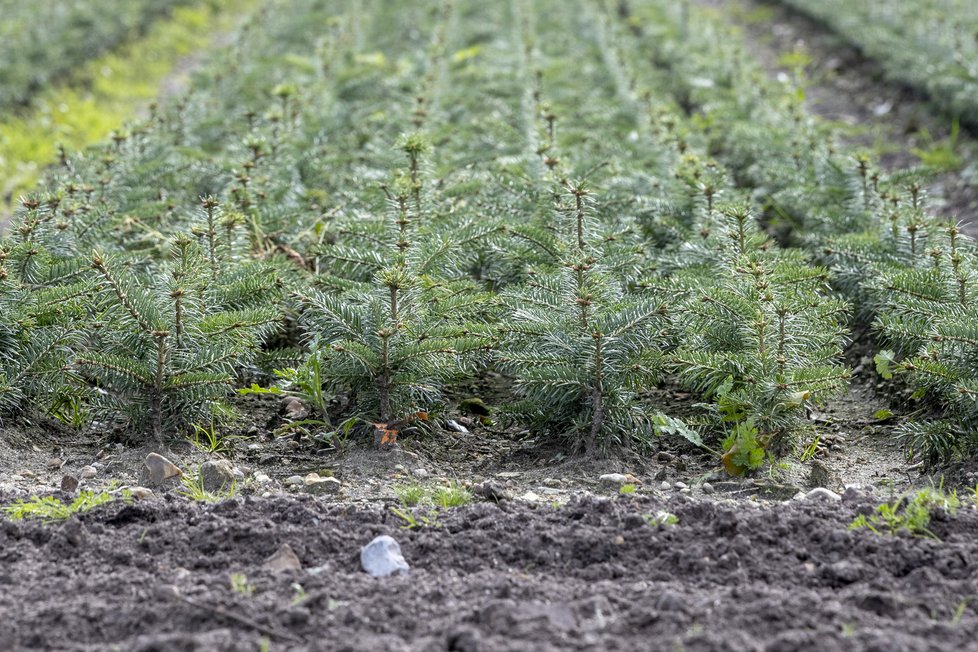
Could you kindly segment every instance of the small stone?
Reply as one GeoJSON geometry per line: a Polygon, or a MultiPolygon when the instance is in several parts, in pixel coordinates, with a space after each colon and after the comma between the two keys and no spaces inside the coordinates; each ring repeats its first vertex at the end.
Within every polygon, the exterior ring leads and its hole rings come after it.
{"type": "Polygon", "coordinates": [[[286,486],[301,486],[304,484],[304,480],[303,476],[299,475],[295,475],[288,477],[285,481],[286,486]]]}
{"type": "Polygon", "coordinates": [[[496,477],[503,479],[514,479],[520,477],[521,473],[517,471],[506,471],[502,472],[496,473],[496,477]]]}
{"type": "Polygon", "coordinates": [[[480,648],[485,649],[480,646],[481,637],[478,630],[470,628],[462,628],[454,631],[447,636],[447,650],[450,652],[479,652],[480,648]]]}
{"type": "Polygon", "coordinates": [[[79,485],[79,479],[73,475],[69,474],[65,474],[61,481],[61,491],[70,494],[75,492],[79,485]]]}
{"type": "Polygon", "coordinates": [[[160,486],[169,479],[182,476],[183,472],[168,459],[156,453],[150,453],[145,460],[143,471],[141,477],[141,483],[152,487],[156,487],[160,486]]]}
{"type": "Polygon", "coordinates": [[[199,472],[202,488],[209,493],[219,493],[228,490],[234,483],[235,479],[233,466],[227,460],[208,460],[201,465],[199,472]]]}
{"type": "Polygon", "coordinates": [[[716,491],[712,484],[708,482],[704,482],[701,486],[701,490],[702,490],[704,494],[712,494],[716,491]]]}
{"type": "Polygon", "coordinates": [[[473,487],[473,493],[478,496],[486,500],[494,502],[500,502],[513,499],[512,495],[506,488],[499,484],[490,480],[487,480],[473,487]]]}
{"type": "Polygon", "coordinates": [[[253,443],[246,446],[247,450],[252,451],[258,451],[262,449],[262,445],[258,443],[253,443]]]}
{"type": "Polygon", "coordinates": [[[665,590],[660,595],[655,605],[657,610],[669,612],[686,612],[688,609],[683,598],[680,594],[669,590],[665,590]]]}
{"type": "Polygon", "coordinates": [[[807,492],[804,496],[806,500],[815,500],[822,499],[832,501],[840,501],[842,496],[830,490],[823,487],[817,487],[807,492]]]}
{"type": "Polygon", "coordinates": [[[425,479],[430,476],[429,472],[423,468],[417,468],[412,471],[413,476],[419,479],[425,479]]]}
{"type": "Polygon", "coordinates": [[[677,489],[681,490],[686,489],[688,488],[688,484],[684,482],[680,481],[678,481],[674,483],[674,487],[677,489]]]}
{"type": "Polygon", "coordinates": [[[272,481],[270,477],[264,472],[259,471],[254,473],[253,478],[256,483],[261,484],[267,484],[272,481]]]}
{"type": "Polygon", "coordinates": [[[141,486],[137,486],[130,489],[130,493],[135,500],[148,500],[154,497],[154,492],[150,489],[141,486]]]}
{"type": "Polygon", "coordinates": [[[59,469],[63,466],[65,462],[59,457],[52,457],[47,464],[48,469],[59,469]]]}
{"type": "Polygon", "coordinates": [[[285,397],[282,402],[282,407],[284,415],[289,419],[298,420],[306,418],[309,414],[309,409],[301,400],[295,397],[285,397]]]}
{"type": "Polygon", "coordinates": [[[851,503],[859,502],[865,499],[866,497],[862,490],[861,486],[857,485],[850,485],[846,487],[844,492],[841,497],[842,502],[851,503]]]}
{"type": "Polygon", "coordinates": [[[541,502],[542,499],[540,495],[532,491],[528,491],[519,497],[519,500],[530,503],[534,503],[541,502]]]}
{"type": "Polygon", "coordinates": [[[98,473],[97,469],[93,466],[85,466],[80,469],[79,474],[79,479],[90,479],[95,477],[98,473]]]}
{"type": "Polygon", "coordinates": [[[361,549],[361,564],[364,571],[374,577],[386,577],[396,573],[404,575],[409,574],[409,566],[403,556],[399,545],[391,536],[382,535],[377,537],[361,549]]]}
{"type": "Polygon", "coordinates": [[[668,482],[666,481],[662,481],[659,486],[659,489],[663,491],[669,491],[672,489],[672,485],[668,482]]]}
{"type": "Polygon", "coordinates": [[[552,488],[556,488],[560,487],[564,484],[560,479],[554,478],[544,478],[541,484],[546,487],[552,488]]]}
{"type": "Polygon", "coordinates": [[[322,478],[316,475],[316,479],[310,479],[310,476],[316,474],[310,474],[304,478],[304,488],[305,492],[314,495],[333,495],[338,494],[342,486],[340,481],[335,478],[330,477],[322,478]]]}
{"type": "Polygon", "coordinates": [[[233,469],[233,476],[235,481],[242,481],[245,479],[246,475],[245,471],[239,468],[235,467],[233,469]]]}
{"type": "Polygon", "coordinates": [[[658,461],[665,462],[671,462],[675,460],[675,455],[666,451],[660,451],[657,455],[658,461]]]}
{"type": "Polygon", "coordinates": [[[469,430],[458,422],[454,420],[450,419],[446,423],[448,429],[461,434],[469,434],[469,430]]]}
{"type": "Polygon", "coordinates": [[[263,568],[274,572],[295,571],[301,571],[302,567],[301,562],[291,547],[287,543],[281,545],[277,551],[272,556],[264,561],[263,568]]]}
{"type": "Polygon", "coordinates": [[[855,583],[861,580],[865,574],[864,570],[859,562],[847,560],[841,560],[822,568],[822,575],[836,586],[843,586],[855,583]]]}
{"type": "Polygon", "coordinates": [[[401,474],[407,473],[407,468],[402,464],[399,463],[394,465],[393,470],[398,473],[403,473],[401,474]]]}
{"type": "Polygon", "coordinates": [[[626,475],[619,473],[610,473],[599,476],[599,481],[602,485],[610,487],[619,487],[627,483],[628,479],[626,475]]]}

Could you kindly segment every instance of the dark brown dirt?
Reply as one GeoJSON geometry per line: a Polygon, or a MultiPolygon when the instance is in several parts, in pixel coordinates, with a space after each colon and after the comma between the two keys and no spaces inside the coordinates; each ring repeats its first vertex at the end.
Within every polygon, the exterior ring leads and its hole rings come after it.
{"type": "Polygon", "coordinates": [[[222,650],[738,650],[975,650],[978,613],[973,602],[978,591],[978,511],[967,509],[933,527],[940,541],[848,531],[846,526],[867,503],[791,503],[769,508],[674,499],[664,503],[652,498],[586,499],[560,508],[481,503],[441,513],[437,526],[405,531],[389,510],[331,505],[312,498],[284,497],[266,500],[238,499],[207,507],[174,499],[150,503],[108,505],[61,525],[3,521],[0,525],[0,648],[6,650],[127,651],[222,650]],[[358,548],[384,532],[397,538],[413,571],[406,577],[374,579],[359,570],[358,548]],[[275,572],[263,568],[264,561],[286,542],[296,551],[304,570],[275,572]],[[642,516],[663,510],[677,515],[678,526],[648,526],[642,516]],[[232,590],[231,573],[243,575],[252,592],[232,590]]]}

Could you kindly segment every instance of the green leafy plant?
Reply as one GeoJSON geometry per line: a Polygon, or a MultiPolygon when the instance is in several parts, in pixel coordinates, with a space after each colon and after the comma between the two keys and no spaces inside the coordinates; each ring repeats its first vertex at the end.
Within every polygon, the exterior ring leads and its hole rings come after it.
{"type": "Polygon", "coordinates": [[[435,505],[444,509],[463,506],[472,502],[473,498],[471,492],[453,481],[452,483],[446,486],[438,486],[432,493],[432,499],[435,505]]]}
{"type": "Polygon", "coordinates": [[[655,514],[648,513],[641,515],[649,527],[669,527],[677,525],[679,522],[679,518],[674,514],[664,511],[660,511],[655,514]]]}
{"type": "Polygon", "coordinates": [[[229,578],[231,590],[235,593],[246,596],[252,596],[255,592],[256,588],[248,579],[244,573],[232,573],[229,578]]]}
{"type": "Polygon", "coordinates": [[[35,497],[28,500],[19,500],[3,508],[5,515],[12,520],[20,520],[30,518],[35,518],[50,523],[66,520],[77,514],[85,513],[99,506],[118,500],[131,501],[131,494],[126,490],[117,492],[82,490],[71,502],[66,503],[54,496],[35,497]]]}
{"type": "Polygon", "coordinates": [[[402,504],[406,507],[410,508],[418,505],[427,498],[427,491],[423,486],[413,483],[408,485],[400,486],[395,487],[395,493],[402,504]]]}
{"type": "Polygon", "coordinates": [[[881,504],[870,516],[862,514],[856,517],[850,525],[848,529],[868,529],[878,535],[895,535],[904,530],[915,536],[925,537],[935,539],[939,538],[928,528],[934,515],[952,516],[960,506],[960,501],[955,493],[945,493],[941,487],[922,489],[912,494],[903,496],[895,501],[881,504]]]}
{"type": "Polygon", "coordinates": [[[181,487],[177,493],[182,496],[196,502],[215,503],[223,501],[234,497],[238,491],[238,487],[236,482],[232,482],[227,486],[216,492],[208,491],[205,485],[204,479],[199,470],[194,473],[184,473],[181,477],[181,487]]]}
{"type": "Polygon", "coordinates": [[[441,526],[436,514],[426,514],[422,513],[416,514],[413,510],[405,508],[391,507],[391,513],[403,522],[400,528],[411,530],[425,527],[440,528],[441,526]]]}

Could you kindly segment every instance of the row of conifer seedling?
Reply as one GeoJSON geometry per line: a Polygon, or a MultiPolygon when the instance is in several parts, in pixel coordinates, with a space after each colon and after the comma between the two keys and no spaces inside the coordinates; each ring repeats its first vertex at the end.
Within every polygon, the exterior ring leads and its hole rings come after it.
{"type": "MultiPolygon", "coordinates": [[[[383,29],[383,16],[367,27],[345,14],[334,34],[318,44],[324,63],[316,79],[277,84],[266,96],[270,109],[244,112],[226,156],[236,171],[217,197],[204,194],[192,216],[164,195],[144,197],[147,181],[200,172],[169,144],[192,141],[209,122],[202,105],[231,82],[221,78],[98,151],[63,162],[54,191],[26,198],[11,236],[0,247],[0,414],[10,420],[44,412],[81,428],[111,416],[159,439],[205,422],[230,422],[235,389],[270,387],[302,395],[315,411],[307,430],[325,438],[352,429],[394,431],[424,413],[437,425],[467,393],[498,394],[486,379],[491,369],[511,382],[512,398],[489,404],[495,421],[548,434],[587,451],[618,445],[652,446],[663,434],[675,434],[724,457],[728,470],[755,469],[808,425],[807,410],[844,390],[852,375],[841,354],[853,330],[872,326],[888,349],[876,352],[880,374],[901,373],[944,408],[950,418],[910,420],[903,428],[913,448],[936,460],[966,448],[976,409],[973,248],[954,226],[926,217],[918,181],[880,176],[867,160],[837,151],[789,99],[791,91],[758,83],[751,67],[720,76],[706,55],[724,44],[704,25],[674,24],[703,40],[705,58],[676,57],[668,39],[642,39],[643,24],[671,25],[667,6],[652,1],[639,7],[653,13],[623,19],[594,2],[587,46],[561,57],[534,44],[530,16],[514,22],[512,55],[523,74],[502,76],[483,60],[479,67],[455,65],[448,53],[463,51],[477,16],[500,8],[440,2],[421,68],[392,83],[365,89],[361,76],[390,77],[390,69],[343,53],[359,46],[351,34],[383,29]],[[445,138],[450,104],[481,118],[481,129],[504,133],[507,117],[523,123],[515,153],[477,165],[460,164],[475,141],[445,138]],[[609,85],[588,97],[609,118],[598,125],[574,117],[578,53],[600,63],[609,85]],[[304,157],[313,136],[380,105],[388,112],[384,128],[354,131],[304,157]],[[356,139],[386,173],[369,187],[341,188],[362,161],[347,153],[356,139]],[[320,163],[324,190],[305,190],[293,208],[296,170],[320,163]],[[512,115],[488,114],[472,88],[496,83],[512,115]],[[698,406],[659,405],[657,387],[683,387],[701,396],[698,406]],[[623,128],[613,109],[624,99],[630,112],[623,128]],[[318,93],[332,101],[331,112],[317,113],[318,93]],[[683,85],[710,75],[724,83],[683,85]],[[649,56],[660,68],[651,75],[642,64],[649,56]],[[752,130],[758,110],[768,122],[752,130]]],[[[275,17],[282,31],[301,29],[300,17],[275,17]]],[[[514,0],[510,17],[533,13],[533,7],[514,0]]]]}

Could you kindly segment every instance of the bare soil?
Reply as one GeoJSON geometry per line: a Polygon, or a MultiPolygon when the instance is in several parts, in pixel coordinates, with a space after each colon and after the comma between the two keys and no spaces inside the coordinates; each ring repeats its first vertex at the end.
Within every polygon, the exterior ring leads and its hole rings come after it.
{"type": "Polygon", "coordinates": [[[850,520],[871,506],[861,501],[828,504],[797,501],[768,508],[670,497],[581,498],[559,508],[514,502],[476,504],[440,513],[437,526],[406,530],[390,510],[339,505],[309,497],[244,498],[204,507],[175,499],[130,505],[112,504],[58,526],[0,522],[0,612],[0,647],[7,650],[296,650],[820,650],[974,650],[978,615],[971,602],[978,593],[978,514],[971,509],[933,527],[942,541],[876,535],[846,530],[850,520]],[[380,533],[394,535],[412,569],[409,575],[374,579],[359,570],[358,549],[380,533]],[[292,546],[303,570],[273,571],[263,566],[282,544],[292,546]],[[679,519],[675,526],[648,525],[645,517],[667,510],[679,519]],[[247,581],[232,589],[233,572],[247,581]]]}

